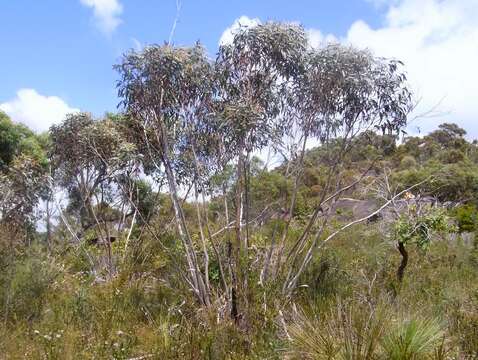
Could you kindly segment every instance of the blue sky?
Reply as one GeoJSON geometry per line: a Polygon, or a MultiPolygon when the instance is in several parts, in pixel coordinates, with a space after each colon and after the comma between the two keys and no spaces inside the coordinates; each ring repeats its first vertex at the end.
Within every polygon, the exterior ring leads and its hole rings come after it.
{"type": "MultiPolygon", "coordinates": [[[[256,1],[182,0],[179,18],[173,40],[177,45],[189,45],[200,39],[213,57],[222,34],[241,16],[244,21],[254,23],[270,20],[295,21],[302,23],[309,33],[312,43],[318,45],[330,41],[338,41],[372,49],[378,55],[397,57],[407,62],[412,84],[416,90],[420,103],[416,115],[432,109],[434,116],[418,119],[414,122],[413,131],[427,131],[443,121],[457,121],[473,135],[478,137],[478,129],[474,126],[478,113],[474,100],[478,95],[478,76],[474,64],[478,56],[477,0],[340,0],[256,1]]],[[[23,122],[39,131],[60,120],[66,112],[80,110],[92,112],[96,115],[115,110],[117,102],[115,83],[117,76],[112,67],[126,50],[167,40],[176,14],[176,0],[17,0],[1,2],[2,23],[0,33],[2,41],[0,97],[0,109],[5,111],[15,120],[23,122]]]]}

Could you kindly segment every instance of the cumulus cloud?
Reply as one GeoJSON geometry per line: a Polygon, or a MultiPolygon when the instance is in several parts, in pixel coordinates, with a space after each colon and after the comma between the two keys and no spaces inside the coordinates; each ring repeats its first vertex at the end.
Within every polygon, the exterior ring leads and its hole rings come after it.
{"type": "Polygon", "coordinates": [[[339,42],[338,41],[338,40],[334,35],[330,34],[328,34],[324,35],[320,30],[316,29],[307,29],[306,31],[308,38],[310,47],[320,47],[326,44],[339,42]]]}
{"type": "Polygon", "coordinates": [[[20,89],[17,93],[15,98],[9,101],[0,104],[0,109],[9,115],[12,120],[25,124],[34,131],[41,132],[47,130],[53,124],[61,122],[64,118],[66,114],[78,112],[80,109],[73,108],[60,98],[55,96],[46,96],[39,94],[35,89],[20,89]]]}
{"type": "MultiPolygon", "coordinates": [[[[472,138],[478,138],[478,107],[475,100],[478,95],[478,68],[476,64],[478,53],[478,0],[364,0],[374,3],[384,14],[382,25],[374,28],[360,19],[351,24],[344,37],[337,37],[332,34],[325,34],[319,29],[306,29],[311,46],[317,47],[332,42],[340,42],[371,50],[375,55],[402,60],[405,64],[409,82],[419,103],[411,119],[432,109],[434,117],[419,117],[410,124],[409,133],[426,132],[434,129],[442,122],[454,122],[465,128],[472,138]]],[[[239,24],[249,26],[260,24],[260,19],[241,16],[222,34],[220,43],[231,42],[235,30],[239,28],[239,24]]]]}
{"type": "Polygon", "coordinates": [[[232,25],[225,30],[221,36],[219,41],[219,45],[222,45],[231,43],[234,37],[234,35],[240,28],[244,28],[256,26],[262,23],[258,18],[250,18],[247,16],[241,16],[234,21],[232,25]]]}
{"type": "Polygon", "coordinates": [[[439,104],[437,117],[420,119],[411,124],[410,130],[415,131],[419,128],[426,132],[434,128],[443,121],[456,122],[467,130],[473,138],[478,136],[478,128],[474,125],[478,118],[478,110],[475,99],[478,93],[478,68],[475,63],[478,58],[478,1],[472,0],[381,0],[381,5],[388,6],[383,26],[374,29],[360,19],[352,24],[343,41],[364,48],[369,48],[378,56],[392,57],[404,61],[410,83],[420,101],[415,114],[423,113],[439,104]]]}
{"type": "MultiPolygon", "coordinates": [[[[230,27],[226,28],[219,40],[219,45],[231,43],[233,39],[235,34],[239,29],[251,27],[259,25],[262,23],[260,19],[256,18],[251,18],[247,16],[243,15],[236,19],[234,21],[230,27]]],[[[310,45],[313,47],[319,47],[325,44],[333,42],[337,42],[339,40],[332,34],[324,34],[318,29],[307,29],[306,31],[308,36],[310,45]]]]}
{"type": "Polygon", "coordinates": [[[120,17],[122,13],[123,8],[119,0],[80,0],[81,4],[82,4],[93,9],[93,15],[95,19],[97,27],[106,35],[111,35],[115,30],[122,22],[120,17]]]}

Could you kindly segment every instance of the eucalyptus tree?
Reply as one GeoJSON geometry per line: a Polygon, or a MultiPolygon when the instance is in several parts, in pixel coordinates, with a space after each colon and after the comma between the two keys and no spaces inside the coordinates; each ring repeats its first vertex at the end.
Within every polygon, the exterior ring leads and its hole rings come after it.
{"type": "Polygon", "coordinates": [[[52,143],[49,156],[51,158],[54,171],[53,175],[58,182],[60,186],[66,189],[70,198],[70,202],[76,203],[74,207],[79,211],[79,221],[84,232],[90,227],[90,222],[89,209],[91,208],[92,194],[98,186],[105,172],[104,169],[99,169],[91,163],[91,153],[87,145],[80,141],[78,136],[84,129],[93,124],[93,119],[88,113],[67,115],[64,121],[58,125],[53,125],[50,129],[50,135],[52,143]]]}
{"type": "MultiPolygon", "coordinates": [[[[399,62],[376,58],[366,51],[335,45],[308,51],[306,34],[300,26],[290,24],[268,23],[254,27],[239,29],[230,44],[221,45],[214,66],[208,59],[202,47],[180,48],[168,45],[147,47],[143,51],[127,53],[116,68],[120,74],[118,89],[129,124],[128,135],[142,157],[143,170],[157,179],[166,178],[173,207],[176,226],[184,250],[187,267],[185,278],[202,305],[210,305],[207,236],[221,264],[220,255],[215,247],[208,226],[206,209],[198,206],[199,192],[205,204],[204,192],[211,190],[217,179],[208,175],[212,171],[219,173],[234,164],[236,174],[227,178],[233,180],[235,219],[230,223],[225,189],[229,180],[223,182],[226,217],[225,230],[233,223],[235,230],[229,253],[229,284],[222,268],[221,273],[232,315],[237,321],[247,306],[247,275],[249,268],[247,251],[249,247],[248,224],[250,163],[251,155],[269,146],[277,148],[292,129],[300,136],[298,156],[293,160],[300,169],[308,140],[322,147],[325,161],[321,198],[302,234],[285,254],[289,220],[281,239],[277,256],[272,257],[273,245],[266,258],[265,270],[274,257],[275,275],[281,275],[286,268],[284,291],[288,293],[294,289],[300,276],[309,263],[326,228],[330,205],[338,196],[363,178],[359,178],[352,184],[344,184],[341,178],[341,161],[347,153],[353,150],[353,138],[367,130],[397,132],[405,125],[407,114],[411,107],[411,97],[399,62]],[[195,188],[197,214],[204,259],[202,266],[188,227],[179,197],[182,184],[195,188]],[[205,222],[207,232],[202,231],[205,222]]],[[[293,213],[299,175],[295,175],[295,187],[290,206],[293,213]]]]}
{"type": "Polygon", "coordinates": [[[12,122],[8,116],[0,111],[0,223],[10,225],[16,232],[20,231],[26,236],[25,230],[33,230],[37,219],[35,212],[37,206],[47,187],[46,172],[48,165],[45,147],[40,138],[24,125],[12,122]]]}
{"type": "Polygon", "coordinates": [[[125,54],[120,64],[115,66],[120,75],[118,86],[119,95],[122,99],[121,103],[132,122],[131,128],[142,156],[145,171],[158,177],[165,173],[175,216],[175,223],[185,252],[187,264],[187,280],[201,304],[210,305],[207,276],[201,268],[186,221],[179,196],[179,186],[198,177],[197,158],[208,159],[207,151],[215,148],[208,146],[208,141],[214,133],[204,118],[209,114],[208,110],[214,94],[213,69],[211,62],[207,59],[204,48],[199,44],[189,48],[173,47],[166,44],[162,46],[150,46],[139,52],[132,52],[125,54]]]}
{"type": "MultiPolygon", "coordinates": [[[[244,274],[247,267],[244,262],[249,244],[248,235],[244,236],[242,229],[244,220],[248,223],[247,211],[248,207],[248,163],[251,153],[278,141],[288,126],[281,114],[284,103],[284,93],[291,85],[292,80],[302,72],[302,61],[307,42],[305,30],[297,25],[273,22],[238,30],[230,44],[221,45],[216,62],[217,75],[220,86],[219,98],[220,114],[223,119],[222,134],[229,157],[236,162],[235,211],[235,240],[233,244],[231,263],[233,282],[233,291],[238,292],[245,286],[244,274]]],[[[237,304],[232,304],[232,314],[238,316],[237,304]]]]}
{"type": "Polygon", "coordinates": [[[46,168],[34,157],[23,154],[15,157],[7,171],[0,172],[0,223],[8,225],[16,234],[25,237],[33,232],[35,228],[35,223],[38,218],[35,210],[43,194],[45,193],[47,184],[46,173],[46,168]]]}
{"type": "Polygon", "coordinates": [[[301,126],[304,133],[324,149],[326,169],[319,201],[309,221],[301,235],[289,250],[284,264],[277,264],[288,269],[283,291],[289,292],[294,289],[300,276],[311,260],[325,231],[331,207],[330,203],[335,201],[342,193],[348,190],[364,177],[368,169],[351,184],[344,184],[341,175],[341,163],[346,154],[354,150],[354,139],[364,131],[372,130],[390,134],[399,132],[406,124],[408,114],[412,107],[411,94],[407,86],[406,77],[401,67],[402,62],[375,57],[366,50],[359,50],[346,46],[333,44],[310,52],[307,58],[306,70],[301,80],[300,89],[302,121],[301,126]],[[313,228],[316,232],[309,241],[313,228]],[[315,226],[320,219],[319,227],[315,226]]]}
{"type": "Polygon", "coordinates": [[[133,146],[124,140],[114,120],[109,118],[94,120],[90,114],[85,113],[69,114],[61,124],[52,126],[50,130],[51,144],[50,155],[53,171],[53,176],[60,186],[66,189],[70,198],[70,209],[78,213],[81,230],[76,237],[81,238],[89,228],[96,227],[96,231],[105,232],[99,235],[103,238],[110,238],[106,234],[109,230],[106,217],[101,212],[109,202],[112,205],[116,190],[114,186],[117,176],[132,165],[133,146]]]}

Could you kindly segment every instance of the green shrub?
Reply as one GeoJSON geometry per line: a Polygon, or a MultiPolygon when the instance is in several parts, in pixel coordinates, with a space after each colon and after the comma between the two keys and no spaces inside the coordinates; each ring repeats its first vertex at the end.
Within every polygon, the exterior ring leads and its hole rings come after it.
{"type": "Polygon", "coordinates": [[[343,359],[365,360],[372,359],[378,359],[380,354],[380,340],[386,328],[387,313],[384,308],[373,309],[357,304],[342,305],[338,304],[334,310],[323,316],[315,319],[301,314],[296,315],[292,322],[285,327],[289,341],[288,354],[294,358],[302,358],[318,360],[343,359]]]}
{"type": "Polygon", "coordinates": [[[417,163],[414,157],[410,155],[407,155],[402,158],[400,162],[400,169],[404,170],[409,169],[415,168],[417,165],[417,163]]]}
{"type": "Polygon", "coordinates": [[[444,335],[441,325],[436,319],[407,319],[399,321],[383,339],[382,344],[387,359],[392,360],[415,360],[424,359],[428,356],[432,356],[441,343],[444,335]]]}
{"type": "Polygon", "coordinates": [[[476,206],[472,205],[462,205],[454,210],[454,217],[457,223],[458,228],[460,232],[474,232],[477,228],[477,211],[476,206]]]}
{"type": "Polygon", "coordinates": [[[13,268],[10,280],[6,285],[6,289],[4,289],[4,299],[3,299],[6,318],[14,320],[30,320],[39,316],[42,310],[47,298],[49,290],[58,273],[54,266],[49,263],[50,260],[45,258],[28,257],[16,263],[13,268]]]}

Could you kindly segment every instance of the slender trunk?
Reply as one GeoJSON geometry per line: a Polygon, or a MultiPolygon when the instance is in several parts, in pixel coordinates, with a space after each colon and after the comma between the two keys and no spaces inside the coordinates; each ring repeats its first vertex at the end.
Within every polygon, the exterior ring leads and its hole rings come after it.
{"type": "Polygon", "coordinates": [[[239,319],[239,302],[242,297],[243,265],[243,260],[244,248],[242,232],[243,214],[243,200],[244,186],[243,181],[244,159],[243,149],[241,147],[236,170],[237,175],[237,179],[235,201],[236,210],[235,233],[235,238],[232,245],[231,258],[232,291],[231,296],[231,316],[235,319],[236,323],[239,319]]]}
{"type": "Polygon", "coordinates": [[[178,194],[174,172],[172,167],[167,133],[161,117],[154,116],[157,124],[156,135],[157,141],[161,144],[160,155],[165,170],[170,192],[170,196],[173,206],[177,229],[186,252],[186,258],[188,265],[188,271],[190,275],[190,280],[193,285],[193,289],[202,305],[210,306],[209,290],[206,286],[202,273],[199,267],[192,240],[188,230],[186,220],[182,208],[178,194]]]}
{"type": "MultiPolygon", "coordinates": [[[[209,224],[208,213],[206,205],[204,184],[200,181],[198,181],[200,187],[201,193],[202,205],[201,207],[203,211],[208,238],[215,254],[218,262],[219,270],[224,289],[226,294],[228,294],[228,287],[225,276],[221,258],[218,251],[217,247],[212,238],[210,229],[209,224]]],[[[209,256],[207,251],[206,242],[203,230],[201,211],[199,205],[197,183],[195,183],[195,191],[197,214],[204,254],[205,259],[204,260],[205,276],[206,284],[208,291],[210,290],[209,271],[209,256]]],[[[192,147],[194,158],[195,167],[197,175],[200,176],[201,174],[199,163],[194,145],[192,147]]],[[[227,199],[226,201],[226,207],[227,205],[227,199]]],[[[227,213],[226,215],[227,219],[228,217],[227,213]]]]}
{"type": "Polygon", "coordinates": [[[128,244],[129,246],[129,242],[132,232],[133,228],[136,222],[136,217],[138,213],[137,209],[135,209],[134,212],[130,227],[128,231],[127,238],[126,236],[124,248],[123,261],[126,259],[128,244]]]}
{"type": "Polygon", "coordinates": [[[249,217],[250,201],[249,197],[250,187],[250,153],[248,152],[244,162],[243,177],[244,180],[243,185],[244,196],[243,209],[243,215],[245,228],[244,247],[244,255],[247,259],[248,251],[250,246],[249,227],[249,217]]]}
{"type": "Polygon", "coordinates": [[[47,199],[46,202],[46,236],[47,246],[50,252],[51,248],[51,209],[50,205],[51,199],[51,195],[49,194],[47,199]]]}
{"type": "Polygon", "coordinates": [[[245,159],[243,173],[243,179],[244,183],[243,188],[244,195],[243,208],[243,214],[245,231],[243,245],[243,252],[241,255],[241,266],[242,276],[243,280],[241,285],[242,285],[243,306],[248,308],[248,298],[247,294],[248,284],[248,278],[246,275],[249,270],[249,251],[250,245],[249,217],[250,201],[249,197],[250,193],[250,152],[247,152],[247,155],[245,159]]]}
{"type": "Polygon", "coordinates": [[[271,244],[266,256],[265,259],[264,265],[261,272],[260,277],[260,285],[264,285],[268,278],[268,274],[272,256],[273,250],[275,249],[276,243],[276,231],[278,226],[277,221],[274,226],[271,238],[271,244]]]}
{"type": "Polygon", "coordinates": [[[405,273],[405,269],[408,263],[408,253],[404,246],[403,242],[398,242],[398,249],[402,257],[402,259],[397,271],[397,277],[400,283],[403,281],[404,273],[405,273]]]}
{"type": "Polygon", "coordinates": [[[181,239],[185,247],[186,254],[191,280],[195,287],[194,289],[203,305],[210,306],[209,295],[206,290],[202,275],[199,268],[191,238],[188,231],[186,222],[178,196],[175,177],[167,154],[163,153],[163,163],[168,181],[171,199],[176,220],[177,229],[181,239]]]}
{"type": "Polygon", "coordinates": [[[308,132],[306,132],[304,136],[304,140],[302,146],[301,152],[297,166],[296,175],[294,181],[294,186],[291,199],[290,206],[288,212],[288,217],[280,240],[279,249],[275,266],[274,273],[276,277],[282,264],[282,257],[284,252],[285,244],[289,231],[290,225],[292,220],[296,202],[297,198],[298,188],[300,178],[302,171],[302,167],[304,159],[306,146],[308,137],[308,132]]]}
{"type": "Polygon", "coordinates": [[[312,258],[314,250],[315,250],[319,240],[323,233],[326,227],[327,223],[328,217],[326,217],[318,232],[308,250],[300,266],[294,276],[292,276],[295,263],[295,261],[290,265],[291,267],[287,275],[286,280],[283,286],[283,292],[288,295],[296,286],[299,278],[310,262],[312,258]]]}
{"type": "Polygon", "coordinates": [[[245,246],[242,230],[244,210],[244,168],[245,162],[242,150],[238,160],[237,169],[237,182],[235,198],[236,214],[235,228],[236,236],[234,247],[236,252],[236,258],[239,259],[243,254],[245,246]]]}
{"type": "Polygon", "coordinates": [[[226,218],[225,226],[228,226],[229,222],[230,224],[229,217],[229,213],[227,197],[227,189],[225,183],[223,186],[223,197],[225,212],[225,220],[226,218]]]}
{"type": "Polygon", "coordinates": [[[111,234],[110,230],[106,221],[104,221],[105,230],[106,234],[105,243],[107,250],[108,272],[110,279],[113,278],[115,272],[114,267],[112,255],[111,240],[111,234]]]}
{"type": "MultiPolygon", "coordinates": [[[[200,234],[200,237],[203,250],[204,262],[204,269],[205,283],[206,289],[210,289],[209,276],[209,255],[207,249],[206,241],[203,229],[203,224],[200,206],[199,205],[199,196],[197,186],[197,184],[194,185],[195,195],[195,202],[196,212],[200,234]]],[[[207,218],[207,213],[205,215],[207,218]]]]}
{"type": "Polygon", "coordinates": [[[204,190],[203,188],[202,195],[202,200],[203,210],[205,214],[205,218],[206,228],[208,234],[208,238],[210,242],[217,259],[222,282],[226,294],[228,294],[228,286],[226,280],[222,259],[219,253],[218,248],[216,244],[213,239],[209,224],[209,220],[207,214],[206,202],[205,199],[204,190]]]}

